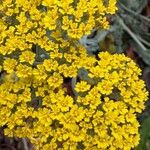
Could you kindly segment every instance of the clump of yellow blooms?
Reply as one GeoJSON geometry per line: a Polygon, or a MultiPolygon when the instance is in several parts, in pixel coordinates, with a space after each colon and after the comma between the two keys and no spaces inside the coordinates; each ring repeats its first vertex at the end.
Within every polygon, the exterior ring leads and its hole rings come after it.
{"type": "Polygon", "coordinates": [[[147,99],[148,94],[145,88],[144,82],[139,78],[141,71],[132,60],[121,54],[116,54],[112,55],[106,52],[101,52],[98,59],[88,54],[85,48],[79,44],[78,40],[84,35],[90,33],[93,28],[102,28],[107,29],[109,26],[106,16],[114,14],[116,10],[116,0],[56,0],[2,0],[0,4],[0,71],[1,75],[0,80],[0,118],[1,116],[0,126],[3,126],[5,135],[12,137],[28,138],[35,146],[36,150],[74,150],[78,149],[82,150],[117,150],[115,149],[129,150],[137,145],[140,139],[138,131],[139,125],[136,114],[141,113],[144,108],[144,104],[147,99]],[[86,69],[88,78],[95,82],[90,82],[90,80],[78,80],[74,87],[75,95],[69,94],[66,87],[64,86],[65,78],[77,78],[79,69],[86,69]]]}

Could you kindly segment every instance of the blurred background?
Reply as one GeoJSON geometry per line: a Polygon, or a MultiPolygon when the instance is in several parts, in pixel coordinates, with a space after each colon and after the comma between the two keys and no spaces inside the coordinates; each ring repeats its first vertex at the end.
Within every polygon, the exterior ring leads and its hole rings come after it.
{"type": "MultiPolygon", "coordinates": [[[[89,36],[89,41],[95,39],[99,42],[96,45],[96,49],[98,45],[98,51],[108,51],[111,53],[125,53],[125,55],[133,59],[142,70],[142,74],[141,78],[144,79],[148,90],[150,91],[150,0],[118,0],[118,10],[117,14],[110,18],[109,19],[111,26],[108,31],[102,31],[94,32],[90,38],[89,36]]],[[[141,125],[140,129],[141,140],[139,146],[134,150],[150,150],[150,101],[147,101],[146,105],[145,103],[146,108],[144,112],[138,116],[139,121],[141,125]]],[[[11,139],[8,138],[3,135],[3,130],[1,127],[0,132],[0,150],[33,150],[33,148],[29,141],[25,139],[19,139],[15,138],[11,139]]]]}

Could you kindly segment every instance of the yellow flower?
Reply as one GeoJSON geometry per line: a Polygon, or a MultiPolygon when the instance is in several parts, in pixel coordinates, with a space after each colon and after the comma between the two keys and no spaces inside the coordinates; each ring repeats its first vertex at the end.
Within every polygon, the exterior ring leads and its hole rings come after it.
{"type": "Polygon", "coordinates": [[[88,82],[82,81],[78,83],[77,83],[75,87],[75,90],[78,92],[84,92],[89,90],[91,86],[88,84],[86,83],[88,82]]]}
{"type": "Polygon", "coordinates": [[[63,112],[69,111],[69,110],[73,105],[73,101],[72,97],[68,96],[64,97],[61,97],[57,103],[56,104],[58,108],[61,108],[59,109],[63,112]]]}
{"type": "Polygon", "coordinates": [[[78,39],[83,36],[83,34],[81,30],[79,29],[78,28],[78,24],[77,23],[74,23],[70,24],[70,29],[67,30],[69,36],[73,38],[78,39]]]}
{"type": "Polygon", "coordinates": [[[43,65],[39,64],[41,65],[37,65],[37,69],[33,69],[33,74],[36,79],[40,81],[41,80],[45,80],[47,77],[46,71],[43,65]]]}
{"type": "Polygon", "coordinates": [[[114,14],[117,9],[117,7],[115,7],[117,2],[116,0],[109,0],[109,4],[106,8],[106,12],[109,14],[114,14]]]}
{"type": "Polygon", "coordinates": [[[62,24],[62,29],[67,30],[68,30],[71,23],[72,23],[71,19],[70,21],[68,16],[63,16],[62,20],[63,26],[62,24]]]}
{"type": "Polygon", "coordinates": [[[113,87],[113,83],[111,81],[107,80],[103,80],[97,84],[99,85],[97,86],[100,92],[100,93],[108,95],[112,93],[113,87]]]}
{"type": "Polygon", "coordinates": [[[133,111],[132,113],[131,109],[126,115],[125,117],[127,122],[131,122],[132,123],[136,122],[136,117],[134,113],[133,111]]]}
{"type": "Polygon", "coordinates": [[[52,7],[57,1],[58,0],[43,0],[42,3],[44,6],[52,7]]]}
{"type": "Polygon", "coordinates": [[[63,81],[63,80],[62,76],[58,73],[54,73],[53,75],[49,77],[47,81],[50,87],[56,88],[62,85],[63,81]]]}
{"type": "Polygon", "coordinates": [[[58,16],[58,12],[57,14],[58,8],[56,7],[50,11],[48,11],[48,12],[43,19],[43,23],[46,29],[47,27],[49,30],[53,30],[56,29],[58,16]]]}
{"type": "Polygon", "coordinates": [[[16,67],[16,75],[19,77],[25,78],[32,75],[32,68],[27,66],[28,65],[24,65],[20,64],[16,67]]]}
{"type": "Polygon", "coordinates": [[[62,64],[64,65],[59,65],[58,69],[60,73],[61,73],[66,77],[76,77],[77,75],[77,67],[73,65],[67,66],[67,64],[62,64]]]}
{"type": "Polygon", "coordinates": [[[25,88],[27,89],[23,89],[25,90],[21,93],[23,94],[19,94],[18,99],[18,103],[22,101],[26,102],[31,101],[31,93],[29,88],[25,88]]]}
{"type": "Polygon", "coordinates": [[[15,69],[17,65],[17,61],[15,59],[7,58],[8,59],[4,60],[3,67],[6,72],[7,70],[7,73],[12,73],[15,69]]]}
{"type": "Polygon", "coordinates": [[[23,51],[19,58],[20,62],[26,62],[32,65],[35,60],[35,54],[33,52],[29,51],[23,51]]]}
{"type": "Polygon", "coordinates": [[[50,59],[46,59],[45,61],[44,59],[43,65],[47,71],[53,71],[51,70],[56,71],[58,69],[58,65],[57,61],[54,60],[54,61],[50,59]]]}

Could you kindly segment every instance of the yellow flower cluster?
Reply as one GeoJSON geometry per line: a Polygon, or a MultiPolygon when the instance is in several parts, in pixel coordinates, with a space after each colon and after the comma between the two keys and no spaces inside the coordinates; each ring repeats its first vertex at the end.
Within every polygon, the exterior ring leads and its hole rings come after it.
{"type": "Polygon", "coordinates": [[[5,135],[12,137],[22,137],[27,138],[35,145],[35,149],[39,150],[74,150],[78,149],[91,150],[105,150],[107,149],[114,150],[118,149],[129,150],[137,145],[139,141],[139,137],[138,130],[139,124],[136,118],[136,113],[140,113],[144,108],[144,102],[146,101],[148,93],[146,91],[144,82],[137,77],[142,74],[140,70],[133,61],[123,55],[111,55],[107,52],[99,54],[99,61],[93,56],[88,55],[86,49],[79,44],[78,40],[84,35],[89,33],[94,28],[100,27],[105,29],[108,28],[108,22],[106,16],[114,14],[116,10],[116,0],[110,0],[106,1],[102,0],[32,0],[4,0],[0,2],[0,90],[0,115],[1,117],[0,126],[4,126],[5,135]],[[64,86],[65,78],[77,78],[79,70],[84,68],[87,71],[89,79],[95,80],[92,83],[87,80],[81,80],[77,82],[74,89],[76,94],[72,95],[68,93],[68,89],[64,86]]]}
{"type": "Polygon", "coordinates": [[[88,108],[89,112],[84,119],[84,123],[92,125],[86,130],[92,130],[92,139],[90,134],[88,141],[83,141],[84,145],[88,145],[88,149],[108,149],[114,150],[118,149],[129,150],[135,147],[138,143],[140,138],[138,133],[138,129],[139,125],[136,115],[136,113],[141,113],[145,106],[144,105],[145,101],[147,100],[148,92],[146,91],[144,83],[138,76],[141,75],[141,70],[136,66],[134,62],[122,54],[118,54],[112,55],[106,52],[101,52],[99,55],[99,61],[92,67],[88,69],[88,77],[93,78],[98,82],[91,87],[93,88],[88,89],[87,82],[85,85],[85,81],[80,81],[82,82],[76,84],[76,89],[78,93],[77,101],[79,106],[84,108],[88,108]],[[85,96],[82,86],[84,82],[86,91],[89,90],[85,96]],[[78,89],[82,89],[79,92],[78,89]]]}
{"type": "Polygon", "coordinates": [[[60,28],[62,33],[63,32],[67,32],[67,35],[72,38],[78,39],[82,37],[83,35],[88,34],[90,33],[91,29],[92,29],[96,26],[101,26],[106,29],[109,25],[107,20],[105,16],[107,14],[114,14],[116,10],[116,0],[110,0],[106,5],[103,0],[64,0],[66,1],[60,0],[42,0],[42,5],[47,7],[47,11],[43,13],[44,17],[42,18],[42,22],[44,26],[44,28],[49,28],[47,29],[54,30],[60,28]]]}
{"type": "MultiPolygon", "coordinates": [[[[125,150],[123,149],[129,150],[137,145],[140,138],[138,132],[139,124],[136,117],[136,113],[140,113],[144,108],[144,103],[147,99],[148,94],[146,91],[144,83],[138,76],[141,75],[141,70],[137,67],[133,61],[121,54],[112,55],[106,52],[101,52],[99,55],[100,60],[95,62],[92,67],[87,67],[88,76],[96,81],[92,86],[86,81],[81,81],[76,84],[75,89],[78,94],[77,98],[68,95],[66,89],[62,87],[63,77],[59,72],[59,68],[56,62],[53,63],[53,67],[49,60],[45,60],[43,65],[38,65],[36,69],[29,71],[27,66],[21,69],[27,73],[24,73],[17,74],[17,72],[12,72],[3,79],[3,82],[0,87],[0,104],[1,108],[0,110],[1,120],[0,125],[2,126],[6,125],[5,134],[9,136],[24,137],[28,138],[36,145],[36,149],[47,150],[64,149],[81,149],[90,150],[88,149],[104,150],[108,149],[113,150],[120,149],[125,150]],[[46,69],[47,64],[51,64],[50,70],[46,69]]],[[[20,71],[22,66],[18,65],[18,66],[20,71]]]]}

